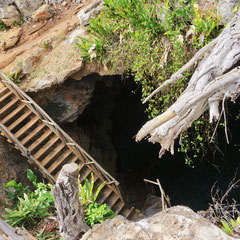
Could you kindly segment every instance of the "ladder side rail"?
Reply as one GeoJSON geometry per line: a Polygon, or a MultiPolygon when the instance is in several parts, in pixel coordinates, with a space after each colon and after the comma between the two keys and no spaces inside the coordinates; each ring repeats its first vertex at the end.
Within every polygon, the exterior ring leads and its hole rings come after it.
{"type": "Polygon", "coordinates": [[[41,165],[29,152],[27,148],[23,146],[21,142],[4,126],[0,120],[0,130],[16,144],[18,148],[24,156],[25,156],[33,163],[39,168],[43,175],[49,179],[53,184],[55,181],[52,175],[47,172],[47,170],[43,167],[41,165]]]}
{"type": "Polygon", "coordinates": [[[14,83],[10,80],[8,76],[7,76],[1,71],[0,70],[0,75],[2,78],[2,82],[16,95],[21,99],[22,99],[26,100],[25,104],[29,107],[30,107],[32,111],[42,119],[46,121],[45,123],[47,124],[49,128],[54,131],[57,135],[61,136],[61,135],[65,138],[61,138],[65,144],[68,143],[73,143],[78,148],[77,152],[75,149],[74,151],[79,157],[78,150],[84,153],[87,157],[88,161],[93,161],[97,168],[100,170],[107,180],[111,179],[111,181],[114,181],[116,185],[119,185],[119,182],[98,164],[96,160],[94,159],[82,148],[67,134],[60,128],[44,110],[38,105],[22,90],[14,83]]]}

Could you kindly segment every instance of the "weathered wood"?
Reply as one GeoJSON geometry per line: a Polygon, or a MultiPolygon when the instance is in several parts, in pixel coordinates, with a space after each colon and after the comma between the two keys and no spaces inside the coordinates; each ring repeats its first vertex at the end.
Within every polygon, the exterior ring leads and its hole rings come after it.
{"type": "Polygon", "coordinates": [[[240,10],[237,15],[235,15],[219,36],[209,45],[201,50],[193,58],[168,80],[164,83],[147,98],[147,100],[164,87],[175,82],[175,79],[179,79],[182,73],[184,72],[205,54],[188,83],[187,87],[180,97],[177,100],[167,111],[154,119],[149,121],[141,128],[136,137],[136,140],[139,141],[149,134],[152,136],[148,140],[154,143],[159,142],[162,147],[158,157],[160,157],[164,154],[166,150],[170,148],[173,155],[174,153],[174,141],[181,133],[191,126],[193,122],[199,118],[209,108],[210,122],[218,120],[220,116],[219,111],[219,103],[223,100],[229,98],[234,101],[240,94],[240,70],[235,66],[240,60],[240,10]]]}
{"type": "Polygon", "coordinates": [[[78,197],[78,180],[77,182],[79,172],[78,165],[74,163],[70,163],[65,165],[64,165],[59,175],[56,183],[53,189],[53,195],[55,200],[55,204],[57,211],[58,218],[59,224],[59,229],[61,237],[65,240],[78,240],[82,234],[86,232],[89,228],[85,222],[83,214],[83,210],[78,197]]]}

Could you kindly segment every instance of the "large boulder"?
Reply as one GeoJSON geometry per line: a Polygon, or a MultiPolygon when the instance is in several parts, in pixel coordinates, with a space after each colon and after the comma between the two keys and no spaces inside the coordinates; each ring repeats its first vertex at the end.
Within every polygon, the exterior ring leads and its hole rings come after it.
{"type": "Polygon", "coordinates": [[[18,12],[16,7],[12,5],[8,5],[10,6],[1,7],[3,8],[0,7],[0,20],[1,18],[3,22],[8,26],[14,25],[12,24],[15,22],[19,22],[20,20],[20,16],[19,12],[18,12]]]}
{"type": "Polygon", "coordinates": [[[19,26],[19,28],[13,28],[5,32],[1,33],[0,34],[0,49],[5,50],[6,50],[12,47],[17,43],[20,38],[22,34],[22,30],[19,26]]]}
{"type": "Polygon", "coordinates": [[[31,17],[33,12],[37,10],[43,3],[45,1],[41,0],[35,0],[37,1],[29,0],[15,0],[15,3],[17,7],[24,17],[31,17]]]}
{"type": "Polygon", "coordinates": [[[180,240],[228,240],[235,239],[225,234],[222,230],[194,212],[187,207],[181,206],[176,206],[158,213],[151,217],[135,222],[130,221],[121,216],[118,216],[111,220],[107,220],[101,224],[96,225],[83,236],[81,240],[101,240],[105,239],[110,240],[114,240],[118,239],[125,240],[173,240],[177,239],[180,240]]]}

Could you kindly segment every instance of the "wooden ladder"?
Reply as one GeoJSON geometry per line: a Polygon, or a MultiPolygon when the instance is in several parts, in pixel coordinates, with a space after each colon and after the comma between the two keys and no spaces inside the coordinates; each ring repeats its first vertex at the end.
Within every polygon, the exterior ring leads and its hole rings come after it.
{"type": "Polygon", "coordinates": [[[64,164],[74,162],[80,165],[80,180],[82,184],[85,178],[90,179],[93,172],[95,182],[94,187],[94,192],[104,182],[104,186],[99,195],[97,201],[102,204],[105,203],[118,214],[120,214],[129,219],[135,218],[136,210],[129,207],[127,203],[123,200],[122,196],[118,187],[119,183],[107,172],[85,151],[52,120],[36,103],[4,74],[0,70],[0,130],[1,134],[8,138],[8,142],[13,143],[18,150],[32,163],[36,165],[41,172],[50,182],[54,183],[61,169],[64,164]]]}

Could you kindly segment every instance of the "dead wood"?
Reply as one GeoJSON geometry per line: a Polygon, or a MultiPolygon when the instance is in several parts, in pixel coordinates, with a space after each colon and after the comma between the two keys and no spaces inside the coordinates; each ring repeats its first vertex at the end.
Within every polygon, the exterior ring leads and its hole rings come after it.
{"type": "Polygon", "coordinates": [[[53,195],[55,200],[55,204],[57,211],[58,218],[59,224],[59,230],[61,237],[65,240],[78,240],[82,234],[86,232],[89,228],[85,222],[82,207],[79,200],[78,195],[78,174],[79,170],[78,169],[78,165],[74,163],[70,163],[63,166],[56,183],[53,189],[53,195]]]}
{"type": "Polygon", "coordinates": [[[208,45],[199,51],[193,58],[168,80],[166,81],[147,98],[144,102],[145,102],[157,92],[161,91],[166,86],[170,84],[174,84],[178,79],[182,78],[182,74],[202,58],[190,80],[185,90],[173,105],[165,112],[154,119],[150,120],[141,128],[136,137],[136,141],[140,141],[150,133],[149,141],[154,143],[159,142],[162,147],[158,157],[161,157],[167,149],[171,149],[171,153],[174,154],[174,141],[180,134],[191,126],[193,122],[199,118],[206,110],[209,110],[210,122],[218,120],[220,116],[219,109],[219,105],[222,100],[229,99],[233,101],[240,95],[240,69],[236,66],[240,60],[240,11],[230,22],[225,28],[219,36],[208,45]]]}

